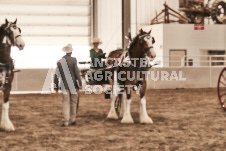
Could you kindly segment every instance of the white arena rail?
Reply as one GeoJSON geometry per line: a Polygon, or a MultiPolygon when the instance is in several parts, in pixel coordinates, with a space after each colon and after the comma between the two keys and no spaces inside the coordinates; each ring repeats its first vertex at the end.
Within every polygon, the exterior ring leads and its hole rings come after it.
{"type": "MultiPolygon", "coordinates": [[[[217,84],[217,80],[220,72],[225,65],[212,65],[212,63],[220,63],[226,64],[225,60],[216,60],[215,57],[221,57],[224,59],[226,59],[226,56],[218,55],[211,56],[192,56],[193,58],[208,57],[208,60],[199,60],[192,63],[198,63],[202,66],[183,66],[169,67],[171,66],[163,67],[158,67],[156,66],[151,69],[148,78],[150,78],[147,85],[148,89],[164,89],[187,88],[216,88],[217,84]],[[167,78],[163,80],[161,78],[167,71],[169,74],[167,78]],[[175,72],[177,77],[178,75],[178,80],[170,79],[173,73],[175,77],[175,72]],[[152,79],[157,77],[159,76],[156,81],[152,79]],[[202,63],[206,63],[203,66],[202,63]]],[[[54,68],[51,66],[51,73],[47,66],[46,68],[35,69],[29,68],[31,69],[21,69],[21,72],[15,73],[15,77],[13,82],[13,86],[12,93],[16,94],[25,93],[40,93],[44,94],[51,93],[53,89],[52,88],[53,73],[54,68]],[[46,80],[48,81],[47,85],[48,89],[43,89],[46,80]]],[[[81,68],[87,68],[88,66],[77,65],[81,68]]],[[[89,61],[89,57],[83,57],[85,61],[89,61]]],[[[164,56],[164,58],[168,58],[170,56],[164,56]]],[[[80,62],[84,60],[78,59],[80,62]]],[[[192,57],[190,56],[183,56],[186,57],[192,57]]],[[[168,64],[169,62],[164,61],[168,64]]],[[[31,59],[33,58],[28,58],[31,59]]]]}
{"type": "Polygon", "coordinates": [[[170,56],[157,56],[157,58],[156,59],[161,61],[163,63],[157,67],[188,67],[202,67],[219,66],[226,66],[226,55],[189,55],[181,56],[177,55],[174,55],[170,56]],[[175,61],[170,61],[170,58],[176,58],[175,61]],[[177,63],[177,64],[173,66],[173,65],[171,66],[170,63],[177,63]],[[188,64],[192,62],[193,65],[190,65],[188,64]],[[190,60],[188,59],[192,59],[192,61],[190,60]]]}

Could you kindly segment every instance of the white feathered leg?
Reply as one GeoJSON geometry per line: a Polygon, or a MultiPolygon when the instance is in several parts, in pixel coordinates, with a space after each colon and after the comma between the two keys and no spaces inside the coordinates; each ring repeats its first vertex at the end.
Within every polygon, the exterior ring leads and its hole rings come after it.
{"type": "Polygon", "coordinates": [[[107,117],[107,119],[118,119],[118,118],[115,108],[115,100],[116,96],[114,94],[111,101],[111,107],[107,117]]]}
{"type": "Polygon", "coordinates": [[[7,131],[14,131],[15,129],[12,123],[9,118],[8,111],[9,113],[9,102],[5,103],[4,102],[2,109],[1,124],[1,128],[5,129],[7,131]]]}
{"type": "Polygon", "coordinates": [[[140,123],[151,124],[153,123],[152,119],[148,116],[146,108],[146,100],[144,96],[142,99],[141,97],[140,111],[140,123]]]}
{"type": "Polygon", "coordinates": [[[123,92],[122,101],[121,99],[121,104],[120,115],[119,115],[121,119],[123,117],[124,113],[126,110],[126,94],[127,93],[123,92]]]}
{"type": "Polygon", "coordinates": [[[111,107],[107,117],[109,119],[118,119],[118,117],[116,113],[115,106],[115,101],[118,94],[118,90],[117,87],[118,89],[117,78],[117,72],[115,69],[114,74],[113,78],[114,77],[113,85],[113,89],[112,93],[113,91],[111,103],[111,107]]]}
{"type": "Polygon", "coordinates": [[[126,102],[126,108],[124,109],[126,109],[123,115],[123,120],[122,118],[121,123],[134,123],[134,122],[131,115],[130,109],[131,99],[127,99],[126,102]]]}

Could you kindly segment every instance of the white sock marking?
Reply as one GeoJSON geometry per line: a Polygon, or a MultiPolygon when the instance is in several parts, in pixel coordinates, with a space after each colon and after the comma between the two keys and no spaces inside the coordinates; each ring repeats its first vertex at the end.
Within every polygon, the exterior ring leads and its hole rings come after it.
{"type": "Polygon", "coordinates": [[[10,121],[8,113],[9,109],[9,102],[3,104],[1,122],[1,127],[6,130],[9,131],[14,131],[15,129],[11,121],[10,121]]]}
{"type": "Polygon", "coordinates": [[[141,97],[140,111],[140,123],[147,123],[148,124],[153,123],[152,119],[148,116],[146,106],[146,100],[144,96],[142,99],[141,97]]]}

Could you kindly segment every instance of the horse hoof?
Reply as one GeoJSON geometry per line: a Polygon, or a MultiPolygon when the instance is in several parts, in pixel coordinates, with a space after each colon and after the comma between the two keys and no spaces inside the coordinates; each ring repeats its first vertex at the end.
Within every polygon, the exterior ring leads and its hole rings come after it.
{"type": "Polygon", "coordinates": [[[140,118],[140,123],[145,124],[153,124],[153,120],[149,117],[145,117],[147,118],[140,118]]]}
{"type": "Polygon", "coordinates": [[[0,127],[4,130],[10,132],[11,131],[15,131],[15,128],[13,127],[0,127]]]}
{"type": "Polygon", "coordinates": [[[108,115],[107,118],[108,119],[118,119],[118,117],[115,111],[113,110],[111,110],[108,115]]]}
{"type": "Polygon", "coordinates": [[[15,131],[15,129],[13,125],[9,120],[8,122],[4,123],[1,124],[1,128],[5,130],[6,131],[15,131]]]}
{"type": "Polygon", "coordinates": [[[131,124],[135,122],[133,120],[130,114],[130,117],[128,114],[126,117],[125,115],[121,121],[121,123],[124,123],[131,124]]]}
{"type": "Polygon", "coordinates": [[[108,114],[107,119],[113,119],[117,120],[118,118],[118,116],[116,115],[109,115],[108,114]]]}
{"type": "Polygon", "coordinates": [[[10,128],[12,129],[5,129],[5,130],[10,132],[11,131],[15,131],[15,128],[10,128]]]}

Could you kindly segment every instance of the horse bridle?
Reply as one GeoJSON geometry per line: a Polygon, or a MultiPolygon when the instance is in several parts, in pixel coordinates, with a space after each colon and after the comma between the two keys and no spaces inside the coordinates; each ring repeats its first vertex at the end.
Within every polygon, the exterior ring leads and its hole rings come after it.
{"type": "Polygon", "coordinates": [[[7,44],[9,45],[13,44],[11,45],[15,46],[15,42],[17,38],[21,36],[21,34],[20,34],[14,37],[14,36],[13,34],[14,41],[13,43],[10,37],[11,32],[14,32],[10,29],[11,27],[15,29],[18,28],[19,32],[21,33],[21,29],[14,24],[11,24],[7,26],[7,28],[6,26],[4,30],[5,32],[4,31],[5,37],[6,35],[9,39],[11,43],[12,44],[7,44]]]}
{"type": "MultiPolygon", "coordinates": [[[[131,43],[132,43],[132,39],[130,38],[125,38],[129,40],[128,44],[130,45],[127,47],[128,49],[125,49],[128,51],[128,55],[130,60],[130,68],[132,68],[132,70],[139,71],[144,71],[149,69],[153,66],[150,66],[148,63],[146,67],[140,67],[136,65],[136,67],[132,62],[132,61],[129,49],[131,43]]],[[[141,44],[143,45],[143,40],[146,36],[148,39],[148,37],[150,38],[151,37],[150,34],[141,34],[143,35],[139,35],[139,37],[138,37],[141,44]]],[[[144,52],[145,50],[145,57],[144,55],[145,59],[147,55],[147,51],[152,48],[153,48],[155,47],[151,46],[147,48],[143,48],[144,52]]],[[[152,44],[156,43],[155,42],[155,40],[153,36],[152,38],[152,44]]]]}
{"type": "MultiPolygon", "coordinates": [[[[128,55],[130,61],[129,65],[130,63],[130,68],[132,68],[132,70],[139,71],[144,71],[149,69],[153,66],[150,66],[148,63],[146,67],[138,67],[133,64],[131,60],[132,60],[131,57],[129,49],[131,47],[132,39],[130,34],[129,32],[129,36],[125,36],[125,37],[128,41],[128,44],[126,48],[124,50],[123,48],[123,53],[116,57],[116,58],[120,58],[121,61],[117,64],[119,65],[113,66],[112,67],[112,68],[116,68],[117,71],[118,69],[120,65],[120,64],[124,64],[125,63],[124,60],[128,55]],[[123,59],[123,63],[122,61],[123,59]]],[[[150,36],[150,34],[145,34],[141,35],[138,37],[140,41],[141,37],[142,39],[147,36],[150,36]]],[[[155,42],[154,37],[152,37],[152,44],[155,42]]],[[[154,47],[152,46],[148,48],[145,49],[149,49],[154,47]]]]}
{"type": "MultiPolygon", "coordinates": [[[[141,44],[143,44],[143,40],[145,37],[149,39],[150,38],[152,38],[152,44],[156,43],[155,42],[155,41],[154,37],[151,37],[150,34],[146,33],[148,34],[143,34],[139,36],[139,40],[141,44]]],[[[148,51],[150,49],[155,47],[151,46],[147,48],[143,48],[144,51],[148,51]]]]}

